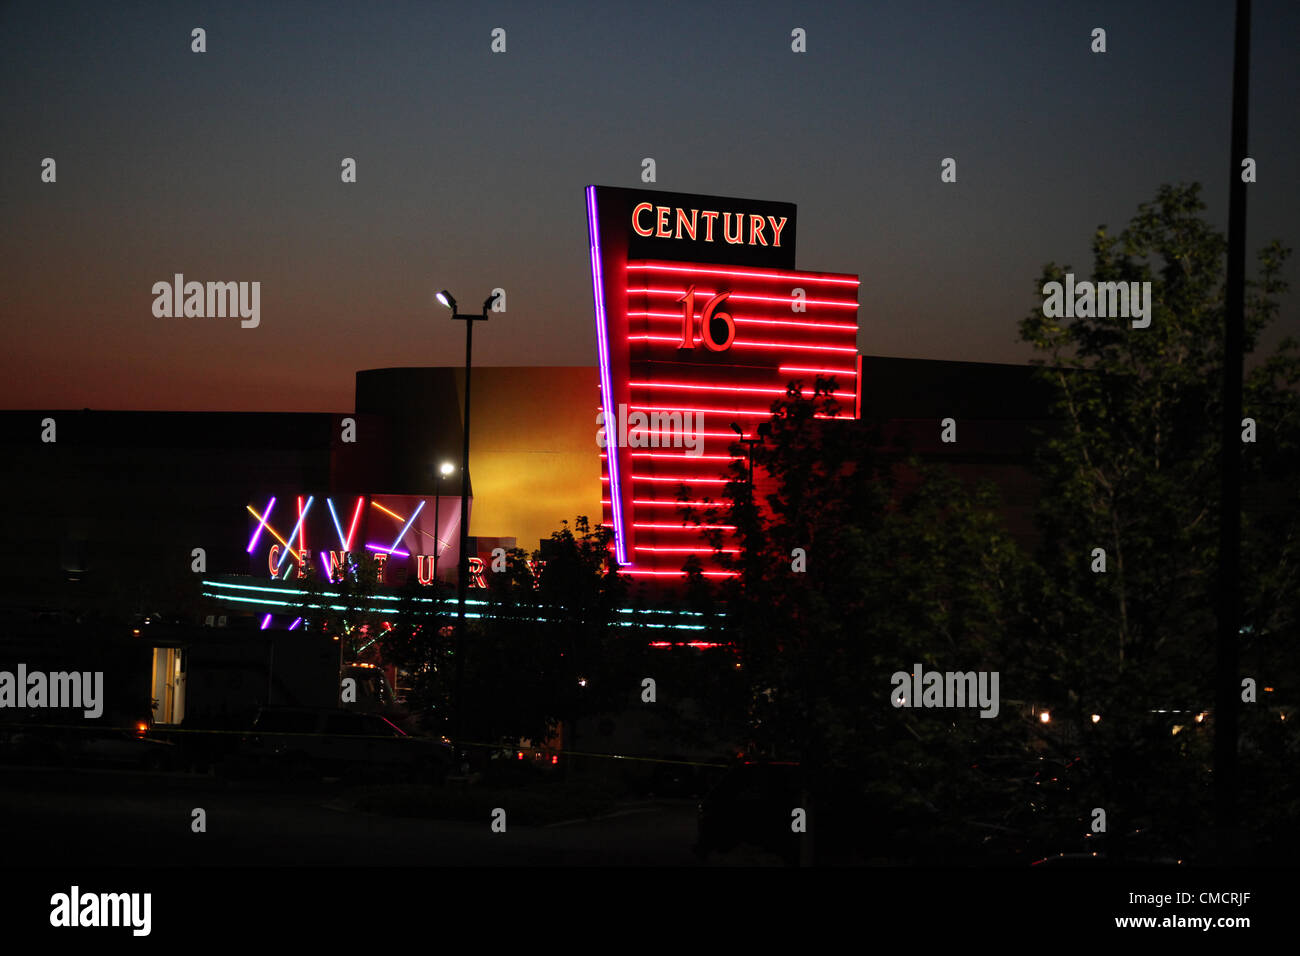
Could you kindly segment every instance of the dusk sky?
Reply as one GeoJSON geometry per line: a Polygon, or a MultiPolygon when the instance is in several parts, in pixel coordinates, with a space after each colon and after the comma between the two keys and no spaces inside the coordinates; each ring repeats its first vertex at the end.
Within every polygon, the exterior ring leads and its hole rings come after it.
{"type": "MultiPolygon", "coordinates": [[[[1031,352],[1017,342],[1017,321],[1042,301],[1036,279],[1049,259],[1091,274],[1090,236],[1102,222],[1117,232],[1162,183],[1202,181],[1211,221],[1226,228],[1233,3],[1030,3],[465,3],[6,3],[0,6],[0,315],[0,408],[349,411],[358,368],[462,363],[465,331],[432,298],[444,286],[472,309],[496,286],[507,290],[508,312],[475,329],[476,365],[593,365],[596,359],[583,187],[639,185],[643,157],[657,161],[656,189],[797,203],[799,267],[860,275],[859,349],[866,355],[1025,363],[1031,352]],[[178,273],[197,281],[261,281],[261,325],[242,329],[238,318],[156,318],[151,288],[178,273]],[[1093,27],[1107,30],[1107,53],[1089,52],[1093,27]],[[957,159],[957,183],[940,182],[942,158],[957,159]],[[356,158],[357,183],[340,182],[342,158],[356,158]],[[807,54],[790,51],[793,28],[807,30],[807,54]],[[192,28],[206,29],[207,53],[191,53],[192,28]],[[507,52],[490,51],[494,27],[506,29],[507,52]],[[56,159],[57,182],[41,182],[43,158],[56,159]]],[[[1249,140],[1260,180],[1249,187],[1249,263],[1268,238],[1299,245],[1300,3],[1256,0],[1249,140]]],[[[1300,330],[1300,293],[1291,291],[1269,345],[1300,330]]],[[[1300,287],[1294,258],[1284,275],[1300,287]]]]}

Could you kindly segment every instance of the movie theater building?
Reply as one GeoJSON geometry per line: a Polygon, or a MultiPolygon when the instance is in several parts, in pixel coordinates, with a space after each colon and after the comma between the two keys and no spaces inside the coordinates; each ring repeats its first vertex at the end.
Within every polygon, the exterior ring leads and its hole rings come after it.
{"type": "MultiPolygon", "coordinates": [[[[494,550],[519,545],[532,552],[565,522],[584,514],[613,530],[612,557],[651,603],[672,606],[686,559],[698,555],[710,579],[726,575],[699,530],[681,520],[677,490],[684,485],[692,503],[720,499],[737,437],[752,438],[791,380],[834,375],[843,412],[825,427],[856,428],[861,418],[884,422],[908,437],[921,457],[948,463],[964,478],[990,478],[1000,486],[1010,529],[1027,542],[1036,487],[1027,469],[1029,429],[1047,415],[1029,368],[864,356],[859,353],[859,276],[813,269],[796,261],[797,211],[793,204],[592,185],[583,195],[588,258],[573,267],[589,270],[596,367],[478,367],[472,374],[472,431],[467,481],[471,592],[485,583],[494,550]],[[940,443],[940,420],[952,416],[961,421],[961,443],[940,443]]],[[[455,581],[459,561],[464,369],[433,366],[358,371],[353,409],[330,414],[34,411],[0,413],[6,486],[24,506],[10,517],[10,545],[0,558],[0,597],[10,609],[38,613],[96,609],[117,617],[182,607],[200,621],[251,620],[255,628],[293,629],[307,566],[335,580],[352,552],[367,551],[383,562],[384,608],[407,582],[455,581]],[[58,443],[39,441],[46,417],[58,421],[58,443]]],[[[674,636],[689,640],[691,623],[682,619],[674,636]]]]}

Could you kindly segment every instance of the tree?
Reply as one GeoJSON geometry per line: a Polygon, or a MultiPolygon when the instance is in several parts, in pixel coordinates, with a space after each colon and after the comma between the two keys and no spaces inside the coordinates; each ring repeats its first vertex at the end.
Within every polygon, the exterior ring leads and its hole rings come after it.
{"type": "MultiPolygon", "coordinates": [[[[1164,186],[1117,236],[1099,226],[1092,243],[1094,281],[1151,283],[1150,327],[1134,328],[1127,320],[1095,317],[1051,318],[1038,306],[1020,324],[1020,336],[1040,353],[1041,377],[1053,388],[1060,429],[1043,437],[1038,464],[1045,487],[1039,510],[1043,536],[1032,632],[1023,650],[1027,676],[1054,705],[1054,719],[1070,725],[1090,767],[1087,800],[1108,808],[1113,828],[1122,833],[1163,817],[1166,831],[1203,824],[1208,792],[1209,722],[1193,717],[1210,709],[1214,652],[1221,400],[1226,242],[1201,216],[1199,185],[1164,186]],[[1171,805],[1190,808],[1181,819],[1169,819],[1171,805]],[[1190,711],[1179,717],[1162,717],[1157,711],[1190,711]]],[[[1257,422],[1258,442],[1242,446],[1247,509],[1243,519],[1243,663],[1275,682],[1295,668],[1279,652],[1295,639],[1297,580],[1297,439],[1300,435],[1300,359],[1294,339],[1285,339],[1272,356],[1248,369],[1244,395],[1245,415],[1257,422]]],[[[1249,356],[1278,312],[1277,295],[1286,289],[1279,270],[1290,251],[1274,240],[1258,253],[1258,278],[1248,284],[1245,346],[1249,356]]],[[[1047,264],[1039,284],[1061,280],[1071,267],[1047,264]]],[[[1252,713],[1248,707],[1242,729],[1251,734],[1252,713]]]]}
{"type": "Polygon", "coordinates": [[[951,858],[986,835],[970,823],[1001,815],[996,782],[971,768],[984,754],[1028,749],[1024,721],[980,719],[978,713],[895,708],[891,675],[921,663],[930,670],[1006,671],[1005,634],[1019,626],[1020,557],[996,518],[990,490],[971,492],[945,473],[884,447],[879,428],[860,423],[826,423],[821,419],[838,415],[834,379],[817,378],[811,397],[802,397],[803,382],[791,382],[786,397],[774,403],[767,441],[754,449],[754,470],[771,490],[751,497],[746,463],[733,461],[723,503],[709,510],[684,508],[687,517],[705,525],[734,524],[741,554],[731,559],[722,550],[723,536],[712,533],[719,561],[738,574],[724,586],[730,631],[749,685],[749,725],[755,754],[801,761],[807,801],[818,810],[830,843],[855,842],[866,857],[896,860],[951,858]]]}
{"type": "Polygon", "coordinates": [[[349,568],[341,570],[337,581],[325,581],[313,563],[307,563],[302,589],[302,598],[296,611],[304,618],[304,630],[336,636],[341,642],[340,663],[356,661],[362,653],[373,652],[386,615],[376,609],[374,600],[380,589],[381,562],[368,552],[363,551],[351,556],[349,568]]]}
{"type": "MultiPolygon", "coordinates": [[[[487,591],[475,591],[462,652],[463,724],[467,741],[487,745],[505,738],[547,740],[561,721],[570,726],[580,717],[623,701],[626,651],[635,644],[634,636],[614,633],[614,613],[626,597],[626,583],[608,560],[610,531],[579,516],[572,530],[566,522],[530,560],[523,548],[507,551],[505,570],[489,573],[487,591]]],[[[425,588],[409,586],[383,641],[383,656],[409,673],[413,682],[410,703],[429,721],[436,722],[455,705],[454,610],[427,602],[425,588]]]]}

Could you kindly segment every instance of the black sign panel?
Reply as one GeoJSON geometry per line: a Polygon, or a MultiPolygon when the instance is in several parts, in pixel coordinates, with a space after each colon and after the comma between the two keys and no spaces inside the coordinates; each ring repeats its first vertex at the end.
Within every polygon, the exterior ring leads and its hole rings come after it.
{"type": "Polygon", "coordinates": [[[757,200],[610,187],[596,187],[603,229],[617,228],[627,239],[627,260],[651,259],[791,269],[795,269],[796,204],[757,200]]]}

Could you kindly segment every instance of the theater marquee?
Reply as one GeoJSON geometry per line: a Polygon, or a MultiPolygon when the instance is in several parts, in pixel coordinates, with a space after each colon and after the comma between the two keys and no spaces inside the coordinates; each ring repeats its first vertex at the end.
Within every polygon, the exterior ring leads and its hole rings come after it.
{"type": "Polygon", "coordinates": [[[589,185],[586,191],[600,379],[601,423],[612,423],[602,444],[605,522],[613,528],[615,557],[626,574],[670,579],[680,576],[683,562],[697,554],[709,577],[726,577],[699,528],[682,524],[678,488],[686,486],[689,503],[720,499],[737,424],[748,439],[792,380],[802,379],[809,394],[815,375],[834,375],[846,418],[858,414],[857,276],[795,269],[796,208],[794,204],[589,185]],[[622,441],[629,422],[665,423],[668,433],[622,441]]]}

